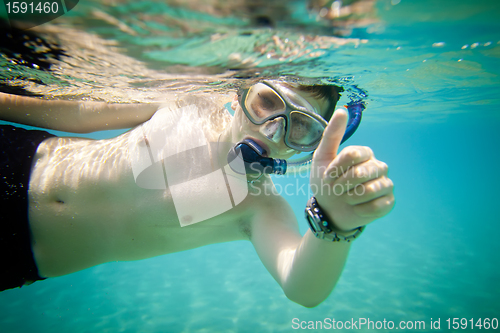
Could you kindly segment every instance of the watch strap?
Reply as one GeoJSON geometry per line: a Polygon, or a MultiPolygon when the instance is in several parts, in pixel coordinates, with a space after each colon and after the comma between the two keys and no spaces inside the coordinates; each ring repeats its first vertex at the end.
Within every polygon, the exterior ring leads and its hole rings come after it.
{"type": "Polygon", "coordinates": [[[317,238],[326,240],[332,242],[350,242],[357,238],[362,233],[366,226],[359,227],[348,231],[342,231],[337,229],[332,222],[327,219],[317,202],[315,197],[311,197],[307,204],[305,212],[306,218],[313,233],[317,238]]]}

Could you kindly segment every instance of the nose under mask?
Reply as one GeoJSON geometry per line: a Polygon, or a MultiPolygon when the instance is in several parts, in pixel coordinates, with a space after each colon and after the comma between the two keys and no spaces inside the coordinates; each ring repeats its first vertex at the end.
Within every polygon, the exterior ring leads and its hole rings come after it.
{"type": "Polygon", "coordinates": [[[285,131],[285,120],[283,117],[279,117],[268,121],[262,125],[260,126],[259,131],[260,133],[270,140],[276,143],[279,143],[283,136],[285,131]]]}

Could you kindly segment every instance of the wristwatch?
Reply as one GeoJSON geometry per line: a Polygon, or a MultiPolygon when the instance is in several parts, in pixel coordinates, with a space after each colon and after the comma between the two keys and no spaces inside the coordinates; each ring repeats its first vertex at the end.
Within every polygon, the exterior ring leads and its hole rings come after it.
{"type": "Polygon", "coordinates": [[[312,197],[308,202],[305,211],[306,218],[313,234],[318,238],[333,242],[351,242],[360,235],[363,231],[365,227],[364,226],[348,231],[341,231],[335,228],[333,224],[327,220],[323,213],[321,209],[318,205],[315,197],[312,197]]]}

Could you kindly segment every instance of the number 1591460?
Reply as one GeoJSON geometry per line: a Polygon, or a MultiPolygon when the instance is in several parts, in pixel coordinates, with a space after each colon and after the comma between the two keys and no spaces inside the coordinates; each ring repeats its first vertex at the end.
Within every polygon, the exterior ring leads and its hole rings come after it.
{"type": "Polygon", "coordinates": [[[58,2],[19,2],[13,1],[15,2],[4,2],[7,10],[7,14],[55,14],[59,13],[59,6],[58,2]]]}

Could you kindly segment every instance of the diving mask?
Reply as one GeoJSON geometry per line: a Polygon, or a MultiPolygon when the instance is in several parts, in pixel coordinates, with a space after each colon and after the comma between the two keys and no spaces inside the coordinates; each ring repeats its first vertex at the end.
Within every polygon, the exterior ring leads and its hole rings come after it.
{"type": "Polygon", "coordinates": [[[250,121],[256,125],[261,125],[270,120],[280,117],[285,118],[285,131],[284,142],[290,148],[299,151],[307,152],[315,150],[319,144],[320,140],[328,122],[319,115],[317,110],[304,98],[292,90],[284,86],[267,81],[263,81],[256,84],[244,91],[240,98],[240,104],[244,112],[250,121]]]}
{"type": "MultiPolygon", "coordinates": [[[[229,152],[227,157],[230,167],[237,173],[242,174],[246,173],[251,174],[261,173],[272,174],[297,173],[309,167],[313,156],[312,152],[301,158],[289,161],[278,159],[269,158],[263,156],[265,150],[254,141],[250,139],[245,139],[234,146],[229,152]],[[232,162],[237,160],[237,156],[244,163],[237,169],[232,162]]],[[[341,142],[342,144],[353,135],[360,123],[364,106],[360,100],[359,102],[352,102],[347,105],[347,109],[349,116],[347,127],[341,142]]]]}

